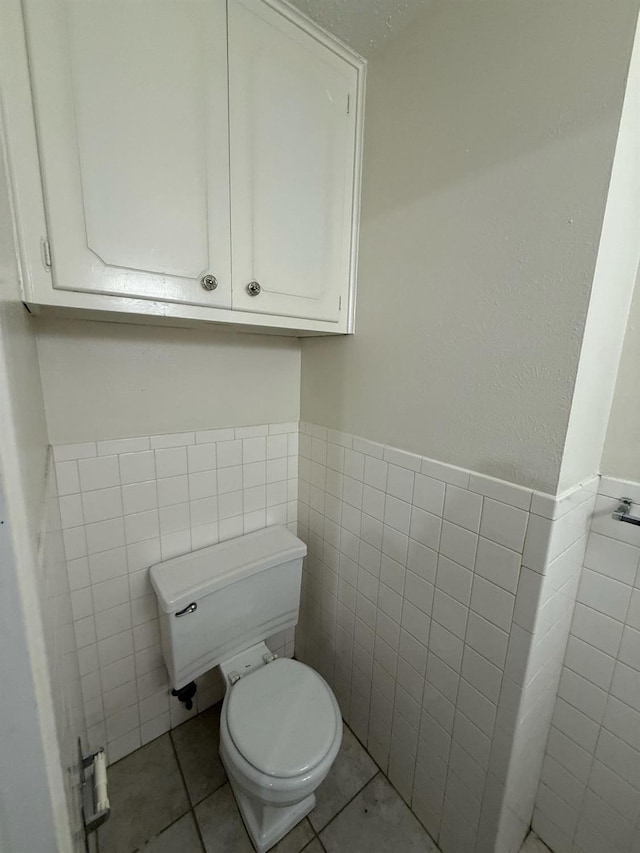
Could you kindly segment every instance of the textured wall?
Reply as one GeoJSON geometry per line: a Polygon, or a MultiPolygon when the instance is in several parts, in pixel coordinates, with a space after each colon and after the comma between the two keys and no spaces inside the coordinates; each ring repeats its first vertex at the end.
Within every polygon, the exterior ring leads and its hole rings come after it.
{"type": "Polygon", "coordinates": [[[38,341],[49,437],[52,444],[67,443],[232,426],[299,420],[300,346],[296,339],[224,332],[210,327],[179,329],[106,323],[38,320],[38,341]]]}
{"type": "Polygon", "coordinates": [[[405,29],[431,4],[432,0],[356,0],[325,0],[321,4],[310,0],[292,0],[293,5],[297,7],[306,15],[350,45],[366,57],[374,50],[401,31],[405,29]]]}
{"type": "Polygon", "coordinates": [[[303,341],[302,418],[548,491],[556,488],[596,257],[637,10],[636,0],[609,5],[579,0],[561,3],[438,3],[370,60],[367,101],[359,285],[355,338],[314,340],[303,341]]]}
{"type": "Polygon", "coordinates": [[[637,284],[627,327],[608,428],[601,467],[603,473],[622,478],[640,481],[640,295],[640,288],[637,284]]]}

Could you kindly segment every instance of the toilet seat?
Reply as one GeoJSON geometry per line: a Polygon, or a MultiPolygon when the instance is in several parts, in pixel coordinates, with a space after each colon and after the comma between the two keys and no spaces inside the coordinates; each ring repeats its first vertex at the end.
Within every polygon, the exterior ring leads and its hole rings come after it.
{"type": "Polygon", "coordinates": [[[326,683],[313,669],[297,661],[281,658],[264,666],[241,679],[232,686],[226,698],[224,711],[230,739],[240,755],[259,773],[282,779],[304,776],[325,759],[335,743],[337,734],[341,729],[341,721],[334,697],[326,683]]]}

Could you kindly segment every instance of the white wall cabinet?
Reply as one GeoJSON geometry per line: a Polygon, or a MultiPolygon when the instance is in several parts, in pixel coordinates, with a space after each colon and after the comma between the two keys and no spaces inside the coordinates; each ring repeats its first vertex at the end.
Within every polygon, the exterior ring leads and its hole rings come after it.
{"type": "Polygon", "coordinates": [[[14,0],[9,0],[1,29],[5,129],[23,266],[25,299],[30,305],[87,312],[102,311],[105,319],[159,322],[199,320],[299,333],[342,333],[352,331],[357,244],[361,134],[365,62],[288,7],[273,0],[47,0],[24,0],[24,21],[14,0]],[[30,108],[29,77],[36,124],[24,110],[30,108]],[[32,209],[42,185],[41,212],[32,209]],[[20,52],[24,24],[27,52],[20,52]]]}
{"type": "Polygon", "coordinates": [[[233,308],[245,311],[261,310],[273,314],[335,322],[339,321],[350,263],[356,128],[355,102],[358,85],[356,69],[259,0],[243,0],[229,4],[230,114],[233,257],[233,308]]]}

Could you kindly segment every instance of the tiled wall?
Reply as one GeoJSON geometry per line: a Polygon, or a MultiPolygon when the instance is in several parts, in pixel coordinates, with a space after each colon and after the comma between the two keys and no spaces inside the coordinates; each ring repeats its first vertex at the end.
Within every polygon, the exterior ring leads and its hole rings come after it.
{"type": "Polygon", "coordinates": [[[589,527],[595,504],[597,483],[597,478],[556,501],[534,496],[531,509],[544,515],[530,514],[520,583],[527,591],[528,604],[522,612],[516,612],[510,638],[511,666],[507,667],[503,680],[490,762],[493,797],[484,805],[480,839],[489,842],[497,826],[497,836],[494,848],[487,843],[482,849],[516,853],[530,824],[546,745],[586,547],[589,527]]]}
{"type": "MultiPolygon", "coordinates": [[[[156,600],[148,579],[148,567],[156,562],[272,524],[297,524],[298,423],[286,423],[56,446],[54,452],[60,511],[80,669],[84,707],[91,746],[106,745],[111,763],[220,698],[221,687],[216,672],[201,677],[192,713],[169,695],[167,675],[162,658],[156,600]]],[[[274,650],[292,654],[293,634],[272,639],[274,650]]]]}
{"type": "Polygon", "coordinates": [[[514,485],[314,425],[302,424],[300,437],[299,534],[310,548],[303,577],[302,615],[296,638],[296,655],[321,671],[333,687],[348,722],[445,853],[517,850],[529,825],[537,779],[516,780],[511,759],[515,748],[541,766],[548,723],[534,719],[540,695],[552,707],[553,679],[559,672],[581,557],[594,488],[583,488],[560,501],[514,485]],[[544,666],[549,654],[554,665],[544,666]]]}
{"type": "Polygon", "coordinates": [[[40,535],[39,552],[41,608],[48,659],[58,738],[65,775],[65,791],[70,823],[77,853],[85,850],[76,767],[78,758],[77,738],[82,737],[86,741],[86,735],[77,651],[74,633],[70,591],[68,583],[54,468],[52,456],[49,452],[47,471],[47,490],[40,535]]]}
{"type": "Polygon", "coordinates": [[[602,478],[593,521],[543,767],[533,822],[534,829],[556,853],[639,853],[640,843],[640,528],[613,520],[611,515],[622,495],[640,503],[640,484],[602,478]]]}

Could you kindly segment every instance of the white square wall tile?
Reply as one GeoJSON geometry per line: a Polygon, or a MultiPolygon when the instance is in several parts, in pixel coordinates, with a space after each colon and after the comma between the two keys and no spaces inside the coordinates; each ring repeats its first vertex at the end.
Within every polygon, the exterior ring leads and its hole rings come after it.
{"type": "Polygon", "coordinates": [[[474,533],[448,521],[443,521],[440,542],[440,551],[443,555],[469,569],[472,569],[474,565],[478,536],[474,533]]]}
{"type": "Polygon", "coordinates": [[[436,584],[437,588],[468,607],[471,596],[471,591],[473,579],[473,573],[468,569],[456,563],[441,555],[438,559],[437,568],[436,584]]]}
{"type": "Polygon", "coordinates": [[[162,478],[183,475],[187,473],[187,447],[176,447],[172,448],[159,449],[155,451],[155,465],[158,478],[162,478]]]}
{"type": "Polygon", "coordinates": [[[546,567],[552,556],[550,552],[554,526],[558,523],[540,516],[531,514],[528,522],[523,552],[522,563],[529,568],[540,573],[544,573],[546,567]]]}
{"type": "Polygon", "coordinates": [[[208,471],[216,467],[216,444],[212,443],[208,444],[200,444],[192,445],[187,448],[187,455],[188,473],[194,473],[208,471]]]}
{"type": "Polygon", "coordinates": [[[510,629],[515,600],[514,595],[481,577],[475,577],[471,599],[471,609],[499,628],[507,632],[510,629]]]}
{"type": "Polygon", "coordinates": [[[519,553],[480,536],[476,553],[475,572],[479,575],[513,593],[517,591],[521,560],[519,553]]]}
{"type": "Polygon", "coordinates": [[[606,729],[628,743],[636,749],[640,749],[640,713],[633,708],[610,695],[606,708],[602,723],[606,729]]]}
{"type": "Polygon", "coordinates": [[[206,470],[189,474],[188,480],[189,496],[192,501],[217,495],[217,474],[215,470],[206,470]]]}
{"type": "Polygon", "coordinates": [[[596,533],[591,533],[588,542],[584,565],[589,568],[616,580],[633,585],[640,560],[640,547],[636,547],[596,533]]]}
{"type": "Polygon", "coordinates": [[[533,631],[534,629],[539,609],[539,603],[543,585],[543,576],[538,573],[527,568],[523,567],[520,574],[513,615],[514,622],[527,631],[533,631]]]}
{"type": "MultiPolygon", "coordinates": [[[[364,484],[382,491],[386,491],[388,467],[387,463],[380,459],[369,456],[365,457],[364,478],[364,484]]],[[[339,471],[343,470],[344,451],[338,458],[337,453],[338,450],[344,450],[341,448],[336,448],[336,458],[331,460],[329,466],[339,471]]]]}
{"type": "Polygon", "coordinates": [[[523,549],[528,517],[528,513],[523,510],[489,499],[485,499],[483,505],[480,532],[482,536],[520,553],[523,549]]]}
{"type": "Polygon", "coordinates": [[[267,438],[266,445],[266,459],[275,459],[288,456],[288,440],[286,432],[281,434],[271,435],[267,438]]]}
{"type": "Polygon", "coordinates": [[[123,510],[122,497],[120,487],[112,487],[112,488],[82,493],[82,500],[84,519],[86,523],[91,523],[115,518],[123,514],[123,510]]]}
{"type": "MultiPolygon", "coordinates": [[[[59,505],[60,517],[63,529],[76,527],[84,523],[82,495],[78,494],[71,495],[63,496],[59,497],[59,505]]],[[[87,519],[91,521],[96,519],[87,519]]]]}
{"type": "MultiPolygon", "coordinates": [[[[613,670],[613,676],[610,689],[611,695],[623,702],[635,710],[640,712],[640,674],[637,670],[617,661],[613,670]]],[[[606,677],[609,673],[608,661],[601,660],[597,662],[599,665],[595,673],[601,676],[600,686],[606,689],[607,684],[606,677]]],[[[594,670],[596,664],[591,663],[594,670]]],[[[595,678],[591,678],[596,684],[595,678]]]]}
{"type": "Polygon", "coordinates": [[[439,549],[441,528],[442,524],[441,519],[435,515],[424,511],[414,506],[412,510],[410,529],[410,537],[421,544],[430,548],[436,551],[439,549]]]}
{"type": "Polygon", "coordinates": [[[117,456],[109,456],[107,457],[101,457],[82,459],[78,462],[80,484],[82,491],[87,491],[112,487],[120,484],[120,476],[117,456]]]}
{"type": "Polygon", "coordinates": [[[585,568],[582,573],[581,581],[577,597],[577,601],[620,621],[624,620],[631,594],[631,588],[626,585],[585,568]]]}
{"type": "Polygon", "coordinates": [[[68,561],[83,557],[87,555],[87,544],[85,528],[81,526],[62,531],[66,557],[68,561]]]}
{"type": "MultiPolygon", "coordinates": [[[[385,501],[385,506],[384,523],[405,534],[409,534],[411,519],[411,504],[387,494],[385,501]]],[[[345,480],[345,495],[344,499],[347,500],[347,483],[345,480]]]]}
{"type": "Polygon", "coordinates": [[[507,653],[509,634],[475,612],[471,611],[468,618],[466,640],[468,644],[500,669],[504,667],[507,653]]]}
{"type": "Polygon", "coordinates": [[[72,494],[80,491],[80,484],[77,461],[73,460],[72,461],[60,462],[56,463],[55,467],[57,490],[59,496],[72,494]]]}
{"type": "Polygon", "coordinates": [[[604,714],[608,696],[607,692],[582,676],[563,666],[562,673],[558,690],[558,695],[574,707],[579,708],[592,719],[597,722],[601,722],[604,714]]]}
{"type": "Polygon", "coordinates": [[[85,525],[87,548],[89,555],[119,547],[125,544],[124,527],[122,517],[85,525]]]}
{"type": "Polygon", "coordinates": [[[128,603],[129,599],[129,585],[127,576],[122,576],[93,586],[92,591],[94,607],[96,614],[122,604],[128,603]]]}
{"type": "Polygon", "coordinates": [[[443,514],[445,494],[445,483],[439,480],[420,474],[416,473],[414,481],[413,504],[417,507],[428,512],[441,517],[443,514]]]}
{"type": "Polygon", "coordinates": [[[118,547],[90,555],[88,559],[90,575],[92,584],[96,584],[127,574],[128,568],[126,551],[124,547],[118,547]]]}
{"type": "Polygon", "coordinates": [[[386,489],[387,494],[404,501],[411,502],[413,497],[414,475],[413,471],[407,469],[393,464],[389,464],[388,469],[386,489]]]}
{"type": "Polygon", "coordinates": [[[122,487],[122,501],[124,514],[131,514],[146,511],[157,508],[158,504],[158,499],[156,481],[152,480],[150,481],[126,485],[122,487]]]}
{"type": "Polygon", "coordinates": [[[128,453],[119,456],[120,476],[122,484],[126,484],[151,480],[156,478],[155,463],[155,454],[151,451],[145,451],[136,453],[128,453]]]}
{"type": "Polygon", "coordinates": [[[446,520],[476,533],[479,531],[482,506],[482,497],[470,491],[448,484],[446,488],[446,495],[444,505],[444,516],[446,520]]]}
{"type": "Polygon", "coordinates": [[[623,630],[623,624],[606,615],[576,602],[571,629],[571,634],[579,639],[592,644],[602,651],[613,656],[617,655],[623,630]]]}
{"type": "Polygon", "coordinates": [[[162,507],[184,502],[189,500],[189,493],[188,478],[185,474],[180,476],[170,477],[157,481],[158,506],[162,507]]]}
{"type": "Polygon", "coordinates": [[[433,584],[435,583],[438,557],[437,551],[422,544],[410,538],[409,542],[407,562],[407,568],[425,580],[433,584]]]}
{"type": "Polygon", "coordinates": [[[615,659],[592,646],[570,635],[565,656],[565,666],[590,681],[597,686],[605,690],[609,689],[615,666],[615,659]]]}
{"type": "Polygon", "coordinates": [[[147,539],[152,539],[160,534],[158,510],[149,511],[126,516],[124,520],[126,543],[129,545],[147,539]]]}
{"type": "Polygon", "coordinates": [[[468,607],[445,593],[441,589],[436,589],[434,596],[434,601],[432,614],[434,619],[448,630],[461,639],[464,639],[468,615],[469,611],[468,607]]]}
{"type": "Polygon", "coordinates": [[[266,452],[267,437],[259,436],[252,438],[245,438],[242,443],[243,461],[244,464],[265,461],[267,457],[266,452]]]}

